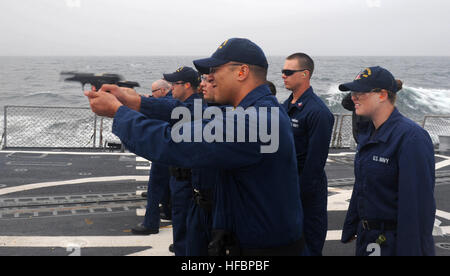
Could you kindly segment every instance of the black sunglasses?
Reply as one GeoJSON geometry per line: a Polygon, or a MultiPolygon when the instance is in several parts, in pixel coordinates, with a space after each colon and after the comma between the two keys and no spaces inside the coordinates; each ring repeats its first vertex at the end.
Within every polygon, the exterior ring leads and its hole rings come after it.
{"type": "Polygon", "coordinates": [[[297,72],[307,71],[309,69],[294,70],[290,70],[284,69],[283,71],[282,69],[282,74],[287,75],[285,76],[290,76],[297,72]]]}

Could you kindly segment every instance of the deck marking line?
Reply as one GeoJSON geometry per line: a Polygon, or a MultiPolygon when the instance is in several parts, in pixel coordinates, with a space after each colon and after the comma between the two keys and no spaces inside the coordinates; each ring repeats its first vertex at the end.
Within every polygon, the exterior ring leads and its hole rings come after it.
{"type": "MultiPolygon", "coordinates": [[[[19,192],[26,191],[43,188],[71,185],[91,183],[107,182],[120,181],[135,181],[138,179],[143,179],[143,176],[115,176],[113,177],[106,177],[86,178],[70,180],[65,181],[47,182],[31,184],[14,187],[5,188],[0,190],[0,195],[4,195],[19,192]]],[[[148,175],[144,177],[148,180],[148,175]]]]}
{"type": "Polygon", "coordinates": [[[94,152],[55,152],[35,151],[4,151],[0,150],[0,155],[1,153],[12,154],[18,153],[31,154],[37,154],[58,155],[94,155],[117,156],[136,156],[135,154],[131,153],[114,153],[94,152]]]}
{"type": "Polygon", "coordinates": [[[442,218],[447,219],[445,220],[450,220],[450,213],[444,211],[438,210],[436,210],[436,216],[442,218]]]}
{"type": "Polygon", "coordinates": [[[438,163],[436,163],[436,170],[438,170],[445,167],[450,166],[450,160],[446,160],[438,163]]]}
{"type": "Polygon", "coordinates": [[[57,237],[35,236],[0,236],[0,247],[7,247],[30,248],[53,248],[55,247],[64,248],[75,245],[82,248],[123,247],[146,247],[150,246],[154,248],[164,248],[168,253],[168,246],[172,241],[172,229],[160,229],[160,233],[157,235],[141,236],[72,236],[57,237]]]}

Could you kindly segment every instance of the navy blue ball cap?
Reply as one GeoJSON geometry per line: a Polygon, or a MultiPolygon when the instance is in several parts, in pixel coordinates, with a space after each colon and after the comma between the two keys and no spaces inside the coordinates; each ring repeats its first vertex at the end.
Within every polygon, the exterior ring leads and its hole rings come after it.
{"type": "Polygon", "coordinates": [[[393,75],[387,70],[381,67],[377,66],[378,67],[370,67],[365,69],[359,73],[354,81],[340,85],[339,88],[342,91],[365,92],[370,92],[375,89],[384,89],[393,92],[398,92],[398,88],[397,83],[393,75]]]}
{"type": "Polygon", "coordinates": [[[231,38],[222,43],[216,51],[210,58],[200,59],[193,62],[198,71],[202,74],[209,74],[210,68],[217,67],[232,61],[251,65],[255,65],[263,68],[268,69],[268,64],[267,59],[262,49],[257,45],[251,41],[247,39],[243,38],[231,38]]]}
{"type": "Polygon", "coordinates": [[[169,82],[179,82],[179,81],[191,83],[192,85],[197,86],[200,82],[200,77],[197,71],[190,67],[181,67],[176,70],[176,72],[169,74],[163,74],[165,80],[169,82]]]}

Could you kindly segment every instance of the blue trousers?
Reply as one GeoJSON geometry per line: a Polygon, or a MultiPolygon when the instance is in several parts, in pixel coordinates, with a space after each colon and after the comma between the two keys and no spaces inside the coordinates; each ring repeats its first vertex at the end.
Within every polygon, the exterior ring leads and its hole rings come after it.
{"type": "Polygon", "coordinates": [[[212,212],[208,212],[203,208],[199,206],[191,199],[187,220],[187,256],[208,256],[208,245],[211,240],[212,222],[212,212]]]}
{"type": "Polygon", "coordinates": [[[144,220],[144,226],[151,229],[159,229],[160,225],[160,211],[159,204],[162,203],[165,209],[164,211],[166,214],[170,211],[168,209],[170,195],[169,186],[170,175],[168,166],[161,164],[153,162],[150,172],[150,177],[148,185],[147,200],[147,205],[146,212],[144,220]]]}
{"type": "Polygon", "coordinates": [[[175,177],[170,177],[170,186],[172,201],[172,218],[173,236],[174,252],[176,256],[186,256],[187,253],[186,248],[187,216],[188,212],[193,193],[192,183],[189,181],[177,181],[175,177]]]}
{"type": "Polygon", "coordinates": [[[316,193],[309,195],[302,195],[302,203],[304,214],[304,234],[308,250],[311,256],[322,256],[322,252],[325,242],[327,234],[328,224],[327,205],[328,197],[327,193],[326,176],[324,179],[325,184],[318,187],[316,193]]]}

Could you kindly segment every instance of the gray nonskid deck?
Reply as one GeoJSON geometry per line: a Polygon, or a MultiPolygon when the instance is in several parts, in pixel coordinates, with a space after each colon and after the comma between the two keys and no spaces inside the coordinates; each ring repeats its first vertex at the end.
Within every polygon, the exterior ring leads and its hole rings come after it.
{"type": "MultiPolygon", "coordinates": [[[[162,221],[160,234],[143,237],[131,235],[131,228],[142,221],[145,210],[146,200],[135,193],[146,189],[150,163],[131,154],[69,153],[41,152],[0,152],[0,240],[0,255],[46,255],[50,256],[89,255],[173,255],[168,252],[168,247],[172,240],[171,222],[162,221]]],[[[329,231],[323,255],[354,255],[354,244],[344,245],[339,242],[342,227],[354,183],[353,170],[354,153],[347,150],[332,150],[326,167],[329,184],[329,231]]],[[[436,229],[440,235],[435,236],[437,255],[450,255],[450,200],[450,167],[446,166],[436,171],[436,197],[438,213],[436,219],[440,223],[436,229]]],[[[436,164],[449,160],[444,154],[436,158],[436,164]]]]}
{"type": "Polygon", "coordinates": [[[109,213],[126,212],[144,208],[146,204],[146,199],[133,193],[123,193],[119,194],[100,194],[78,195],[67,196],[45,197],[6,198],[0,200],[0,219],[25,218],[51,216],[84,215],[98,213],[109,213]]]}

